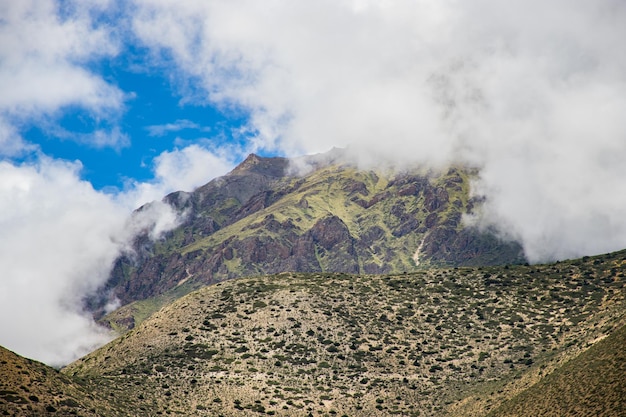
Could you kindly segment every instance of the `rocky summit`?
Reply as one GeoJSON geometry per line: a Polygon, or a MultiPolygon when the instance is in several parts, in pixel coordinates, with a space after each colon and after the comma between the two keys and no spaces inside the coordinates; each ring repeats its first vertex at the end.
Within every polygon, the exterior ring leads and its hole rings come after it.
{"type": "Polygon", "coordinates": [[[96,311],[106,303],[107,298],[116,298],[124,304],[160,296],[170,300],[199,287],[232,278],[286,272],[330,272],[375,274],[408,272],[429,266],[463,266],[519,263],[525,261],[519,244],[500,240],[492,234],[463,226],[463,216],[480,208],[480,198],[470,196],[470,181],[477,172],[461,167],[452,167],[439,171],[417,168],[413,170],[359,170],[354,165],[343,162],[339,151],[329,154],[291,160],[277,157],[269,158],[251,155],[230,173],[214,180],[192,192],[176,192],[163,199],[174,208],[182,220],[180,225],[155,243],[145,234],[136,239],[133,252],[118,259],[101,298],[91,300],[90,307],[96,311]]]}

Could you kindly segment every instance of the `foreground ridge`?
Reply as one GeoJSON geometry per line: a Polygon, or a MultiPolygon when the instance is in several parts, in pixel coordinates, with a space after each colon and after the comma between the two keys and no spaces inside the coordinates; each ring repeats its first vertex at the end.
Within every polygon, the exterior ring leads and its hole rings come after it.
{"type": "MultiPolygon", "coordinates": [[[[151,415],[158,412],[204,415],[244,416],[253,413],[282,416],[335,415],[483,416],[510,400],[520,402],[524,395],[547,392],[533,387],[537,382],[547,384],[575,363],[594,365],[587,355],[606,355],[619,359],[610,335],[624,325],[624,268],[625,252],[548,265],[439,269],[396,275],[288,274],[240,279],[212,285],[192,293],[165,307],[131,332],[62,370],[70,378],[79,378],[88,387],[114,399],[115,405],[135,415],[151,415]]],[[[620,402],[605,403],[601,400],[587,403],[615,412],[620,402]]],[[[592,381],[593,373],[585,371],[576,382],[592,381]]],[[[613,392],[622,393],[625,382],[619,379],[613,392]]],[[[597,410],[590,408],[584,412],[592,416],[597,410]]]]}

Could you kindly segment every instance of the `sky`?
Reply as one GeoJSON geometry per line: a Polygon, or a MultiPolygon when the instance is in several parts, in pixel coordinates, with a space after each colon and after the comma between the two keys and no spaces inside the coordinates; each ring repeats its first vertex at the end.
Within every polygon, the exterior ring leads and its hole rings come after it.
{"type": "Polygon", "coordinates": [[[368,169],[381,162],[403,168],[422,163],[438,167],[457,162],[481,169],[471,191],[486,198],[482,211],[464,219],[470,225],[495,228],[502,238],[520,241],[529,260],[537,262],[591,255],[626,248],[626,95],[626,3],[621,0],[463,0],[227,0],[63,0],[0,0],[0,283],[0,345],[49,364],[62,365],[112,338],[81,310],[80,300],[105,282],[113,262],[139,231],[149,229],[155,238],[181,220],[160,199],[173,190],[191,190],[228,171],[249,154],[293,156],[327,151],[333,147],[347,147],[361,166],[368,169]],[[129,216],[134,209],[150,201],[157,201],[139,215],[129,216]]]}

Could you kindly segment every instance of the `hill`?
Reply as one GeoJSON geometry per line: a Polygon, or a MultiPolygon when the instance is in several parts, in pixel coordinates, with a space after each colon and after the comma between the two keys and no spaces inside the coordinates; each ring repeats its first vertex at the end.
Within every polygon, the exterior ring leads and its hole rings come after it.
{"type": "Polygon", "coordinates": [[[0,346],[0,415],[11,416],[77,415],[84,416],[120,416],[127,415],[109,404],[108,399],[101,396],[96,392],[91,392],[81,385],[74,379],[66,376],[57,370],[38,362],[24,358],[0,346]]]}
{"type": "MultiPolygon", "coordinates": [[[[521,263],[524,259],[520,245],[501,241],[491,234],[463,226],[461,217],[479,208],[480,199],[469,196],[470,181],[475,171],[456,166],[439,172],[417,168],[411,172],[363,171],[341,161],[341,155],[335,154],[292,160],[251,155],[229,174],[214,180],[190,193],[178,192],[165,197],[165,201],[172,205],[184,220],[178,227],[156,242],[150,240],[147,233],[137,239],[134,252],[120,258],[100,298],[89,301],[91,309],[97,311],[111,298],[119,299],[123,305],[160,296],[170,300],[205,285],[238,277],[274,274],[284,272],[338,272],[358,274],[386,274],[407,272],[430,266],[461,266],[521,263]],[[294,166],[308,166],[306,174],[298,173],[294,166]]],[[[135,326],[138,316],[124,317],[126,327],[135,326]]]]}
{"type": "MultiPolygon", "coordinates": [[[[625,382],[612,371],[596,364],[602,353],[618,359],[620,353],[612,341],[619,339],[624,323],[624,266],[626,251],[549,265],[435,269],[392,275],[357,275],[322,273],[290,274],[237,279],[205,287],[173,302],[140,324],[137,328],[63,370],[68,377],[79,379],[85,386],[110,398],[119,407],[134,415],[179,414],[242,416],[251,414],[284,416],[333,415],[483,416],[489,412],[505,413],[528,396],[549,393],[539,385],[563,380],[560,392],[569,392],[600,379],[591,369],[606,373],[615,385],[613,398],[623,391],[625,382]],[[559,375],[568,375],[582,363],[577,379],[560,379],[559,375]]],[[[602,393],[589,390],[587,395],[614,412],[620,401],[605,401],[602,393]]]]}
{"type": "Polygon", "coordinates": [[[589,416],[604,417],[626,415],[626,327],[621,327],[616,331],[529,388],[495,410],[487,417],[523,417],[542,416],[546,417],[575,416],[589,416]]]}

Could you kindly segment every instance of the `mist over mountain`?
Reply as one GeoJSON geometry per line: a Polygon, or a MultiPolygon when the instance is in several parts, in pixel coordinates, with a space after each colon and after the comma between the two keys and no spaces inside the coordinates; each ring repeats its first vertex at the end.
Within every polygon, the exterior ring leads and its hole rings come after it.
{"type": "Polygon", "coordinates": [[[409,169],[362,170],[346,159],[346,151],[336,149],[332,152],[296,159],[259,157],[253,154],[227,175],[216,179],[190,193],[184,192],[171,193],[164,200],[181,216],[180,224],[155,241],[147,235],[137,237],[132,251],[118,259],[106,287],[101,292],[103,300],[91,299],[92,309],[119,299],[123,305],[174,291],[178,293],[227,279],[286,272],[400,273],[435,265],[483,265],[521,263],[525,261],[522,249],[516,242],[500,240],[495,233],[466,225],[463,218],[480,212],[482,199],[470,197],[470,182],[476,171],[458,166],[436,171],[425,167],[409,169]]]}
{"type": "Polygon", "coordinates": [[[510,1],[506,3],[490,0],[459,2],[421,1],[329,1],[293,4],[280,0],[271,7],[248,0],[229,5],[189,1],[183,6],[154,1],[142,1],[133,21],[136,36],[168,66],[173,65],[180,80],[193,79],[206,93],[205,100],[219,106],[239,106],[251,114],[247,129],[252,135],[250,151],[269,150],[294,155],[322,152],[334,146],[343,147],[353,145],[355,158],[367,169],[381,162],[397,166],[466,164],[481,169],[472,190],[486,197],[485,208],[477,223],[492,226],[521,243],[530,262],[572,258],[626,248],[626,222],[622,213],[626,203],[626,139],[626,59],[618,40],[626,38],[626,8],[621,1],[510,1]]]}
{"type": "MultiPolygon", "coordinates": [[[[296,159],[250,155],[232,171],[190,192],[178,191],[136,210],[122,230],[108,233],[126,238],[112,247],[111,254],[121,253],[103,289],[86,304],[98,315],[109,313],[100,320],[120,336],[59,371],[0,348],[0,412],[18,415],[46,413],[113,416],[170,413],[243,416],[252,413],[289,416],[342,415],[476,416],[601,414],[618,415],[623,409],[620,399],[626,391],[622,373],[625,316],[624,251],[544,265],[527,265],[521,244],[500,238],[496,230],[473,226],[486,201],[471,192],[471,183],[481,172],[467,166],[362,169],[343,149],[296,159]]],[[[75,348],[66,353],[60,350],[59,358],[77,354],[75,348]]]]}

